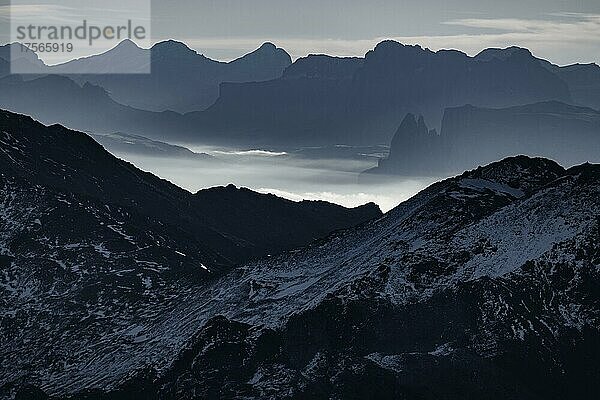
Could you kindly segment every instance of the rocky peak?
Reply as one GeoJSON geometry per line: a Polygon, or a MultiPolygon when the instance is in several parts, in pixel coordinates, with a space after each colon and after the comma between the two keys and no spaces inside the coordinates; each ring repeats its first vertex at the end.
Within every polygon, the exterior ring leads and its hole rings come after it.
{"type": "Polygon", "coordinates": [[[168,40],[161,42],[157,43],[151,48],[153,57],[177,58],[184,57],[198,56],[198,53],[187,46],[185,43],[173,40],[168,40]]]}
{"type": "Polygon", "coordinates": [[[535,60],[530,50],[528,49],[514,46],[503,49],[499,48],[489,48],[484,50],[478,54],[475,58],[476,60],[485,62],[490,61],[495,59],[497,60],[506,61],[510,59],[515,60],[527,60],[525,59],[535,60]]]}
{"type": "Polygon", "coordinates": [[[344,58],[318,54],[312,54],[308,56],[300,58],[287,68],[284,73],[284,78],[309,78],[332,79],[349,79],[353,77],[356,72],[363,64],[364,60],[361,58],[352,57],[344,58]]]}
{"type": "Polygon", "coordinates": [[[392,140],[390,152],[397,152],[403,148],[407,140],[412,141],[428,140],[438,134],[435,129],[430,130],[427,125],[423,116],[421,115],[417,116],[409,112],[402,121],[392,140]]]}
{"type": "Polygon", "coordinates": [[[284,49],[276,47],[272,42],[266,42],[257,49],[232,62],[231,64],[244,64],[248,63],[253,65],[255,68],[282,69],[281,66],[286,67],[291,64],[291,57],[284,49]]]}
{"type": "Polygon", "coordinates": [[[543,158],[533,158],[522,155],[509,157],[502,160],[474,170],[466,172],[462,175],[464,178],[475,179],[482,179],[498,183],[507,185],[515,189],[521,190],[525,193],[531,193],[565,175],[566,170],[557,163],[551,160],[543,158]]]}
{"type": "Polygon", "coordinates": [[[417,45],[405,45],[401,43],[389,40],[378,43],[374,50],[368,52],[365,57],[365,66],[382,68],[388,70],[391,68],[411,69],[422,65],[426,59],[436,54],[417,45]]]}

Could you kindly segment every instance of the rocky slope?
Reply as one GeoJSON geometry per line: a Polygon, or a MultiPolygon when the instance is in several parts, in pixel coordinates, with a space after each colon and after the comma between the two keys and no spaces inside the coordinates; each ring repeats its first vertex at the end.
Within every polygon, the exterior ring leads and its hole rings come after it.
{"type": "Polygon", "coordinates": [[[180,295],[162,319],[145,322],[140,329],[145,339],[138,345],[111,346],[110,357],[96,357],[94,364],[80,357],[59,374],[29,373],[27,383],[34,385],[20,391],[20,398],[44,397],[39,388],[56,397],[90,398],[265,398],[544,399],[587,398],[598,392],[600,345],[600,167],[588,164],[566,170],[552,161],[521,156],[500,161],[433,185],[379,219],[360,227],[338,233],[306,249],[248,265],[203,288],[180,295]]]}

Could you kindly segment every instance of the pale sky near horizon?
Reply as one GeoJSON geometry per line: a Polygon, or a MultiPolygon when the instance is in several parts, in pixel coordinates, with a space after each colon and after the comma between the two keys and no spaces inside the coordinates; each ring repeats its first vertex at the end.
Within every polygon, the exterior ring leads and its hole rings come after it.
{"type": "MultiPolygon", "coordinates": [[[[221,60],[231,60],[256,48],[266,40],[286,49],[295,59],[313,52],[344,56],[362,56],[378,42],[388,38],[411,44],[419,44],[430,49],[451,48],[461,50],[472,55],[487,47],[506,47],[512,45],[530,48],[534,54],[561,65],[578,62],[600,62],[600,0],[467,0],[445,1],[424,0],[414,1],[384,0],[252,0],[157,0],[152,2],[152,42],[172,38],[182,41],[208,57],[221,60]]],[[[2,19],[2,13],[0,8],[0,42],[5,43],[10,41],[6,18],[2,19]]],[[[46,0],[32,0],[31,5],[49,2],[46,0]]],[[[10,4],[8,0],[0,0],[0,7],[10,4]]]]}

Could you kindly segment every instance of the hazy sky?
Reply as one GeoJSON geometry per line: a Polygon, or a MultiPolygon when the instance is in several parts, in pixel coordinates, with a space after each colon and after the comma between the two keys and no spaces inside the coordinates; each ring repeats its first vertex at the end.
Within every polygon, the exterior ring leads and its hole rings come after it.
{"type": "MultiPolygon", "coordinates": [[[[455,48],[473,54],[487,47],[517,45],[530,48],[535,54],[560,64],[579,62],[600,62],[600,0],[468,0],[446,1],[423,0],[413,1],[384,0],[183,0],[152,0],[152,40],[157,41],[168,38],[182,40],[198,51],[210,57],[225,60],[237,57],[257,47],[264,41],[272,41],[296,57],[312,53],[327,53],[337,55],[362,55],[382,39],[391,38],[408,43],[417,43],[432,49],[455,48]]],[[[2,29],[0,41],[7,42],[7,29],[2,29]]],[[[8,0],[0,0],[0,5],[8,5],[8,0]]],[[[40,3],[32,0],[31,4],[40,3]]]]}

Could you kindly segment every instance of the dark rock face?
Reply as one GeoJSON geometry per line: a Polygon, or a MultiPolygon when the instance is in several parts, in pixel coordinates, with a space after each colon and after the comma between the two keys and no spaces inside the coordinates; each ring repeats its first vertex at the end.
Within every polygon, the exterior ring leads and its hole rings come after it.
{"type": "Polygon", "coordinates": [[[442,142],[442,138],[438,134],[435,129],[429,130],[422,115],[417,118],[412,114],[407,114],[397,131],[392,140],[390,148],[390,152],[387,159],[380,160],[378,167],[370,172],[376,173],[381,171],[387,174],[419,174],[423,175],[439,173],[440,168],[439,164],[445,163],[445,157],[449,156],[443,153],[445,149],[442,142]]]}
{"type": "Polygon", "coordinates": [[[459,168],[467,163],[484,164],[492,160],[516,154],[524,154],[548,157],[568,166],[588,161],[597,162],[600,149],[600,113],[592,109],[572,106],[557,102],[540,103],[498,110],[477,108],[468,106],[446,110],[443,123],[444,127],[442,133],[449,146],[448,151],[454,155],[454,168],[459,168]]]}
{"type": "Polygon", "coordinates": [[[470,105],[454,108],[449,108],[445,112],[440,136],[428,131],[421,118],[418,123],[413,115],[408,114],[393,138],[389,158],[380,162],[378,168],[372,169],[369,173],[406,175],[417,174],[447,174],[482,165],[509,156],[524,154],[549,157],[565,165],[572,165],[584,162],[600,162],[600,113],[592,109],[574,106],[558,102],[545,102],[502,109],[492,109],[475,107],[470,105]]]}
{"type": "MultiPolygon", "coordinates": [[[[58,388],[51,378],[39,379],[56,398],[91,399],[145,398],[156,399],[195,398],[302,398],[505,399],[546,399],[585,398],[599,390],[600,319],[600,170],[597,165],[584,165],[566,170],[550,160],[521,157],[509,158],[432,185],[378,220],[354,229],[340,232],[304,250],[250,264],[191,295],[165,321],[172,333],[154,337],[169,341],[186,325],[191,335],[166,368],[157,368],[151,361],[120,383],[89,369],[100,380],[91,386],[78,385],[80,390],[58,388]],[[185,310],[185,323],[178,310],[185,310]]],[[[23,397],[41,395],[30,386],[22,390],[23,397]]],[[[156,344],[147,346],[155,353],[161,348],[156,344]]]]}

